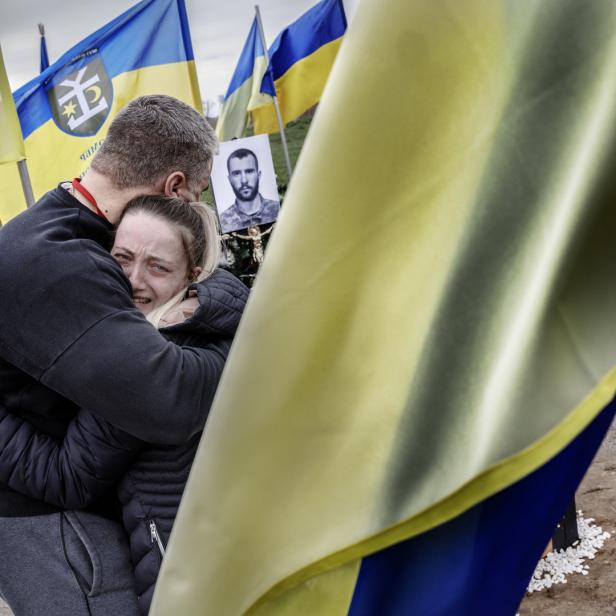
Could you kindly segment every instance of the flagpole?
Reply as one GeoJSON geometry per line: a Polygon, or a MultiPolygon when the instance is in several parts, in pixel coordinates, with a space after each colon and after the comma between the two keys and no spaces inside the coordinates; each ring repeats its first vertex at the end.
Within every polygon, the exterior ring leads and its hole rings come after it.
{"type": "Polygon", "coordinates": [[[27,207],[31,207],[35,202],[34,196],[30,179],[27,167],[26,159],[17,161],[18,168],[23,191],[26,202],[27,207]]]}
{"type": "MultiPolygon", "coordinates": [[[[282,145],[288,172],[289,181],[291,178],[292,172],[292,168],[289,154],[278,100],[275,89],[275,85],[272,77],[272,83],[274,87],[274,91],[273,100],[280,132],[282,145]]],[[[259,32],[267,64],[267,71],[271,72],[270,60],[266,41],[260,13],[259,5],[255,5],[255,9],[259,32]]]]}

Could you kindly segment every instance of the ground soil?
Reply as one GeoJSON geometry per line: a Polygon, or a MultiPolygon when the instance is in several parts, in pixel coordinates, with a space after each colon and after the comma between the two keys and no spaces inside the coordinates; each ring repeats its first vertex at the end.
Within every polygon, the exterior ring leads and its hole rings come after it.
{"type": "MultiPolygon", "coordinates": [[[[520,616],[616,616],[616,423],[611,429],[580,487],[576,497],[578,509],[582,509],[586,518],[592,517],[598,525],[612,534],[601,551],[594,560],[587,561],[589,568],[589,575],[574,574],[569,577],[567,583],[527,596],[520,607],[520,616]]],[[[11,616],[10,610],[0,601],[0,616],[11,616]]]]}
{"type": "Polygon", "coordinates": [[[566,584],[556,585],[549,589],[529,595],[523,601],[519,611],[520,616],[616,616],[616,424],[613,425],[579,489],[576,498],[577,509],[582,509],[585,518],[594,518],[597,525],[612,534],[594,560],[585,561],[589,568],[589,575],[574,574],[568,577],[566,584]]]}

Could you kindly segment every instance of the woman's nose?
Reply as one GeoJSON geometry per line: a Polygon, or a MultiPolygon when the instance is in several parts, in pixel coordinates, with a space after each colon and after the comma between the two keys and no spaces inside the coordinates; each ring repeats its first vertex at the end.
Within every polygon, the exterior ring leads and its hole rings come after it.
{"type": "Polygon", "coordinates": [[[143,271],[141,267],[135,265],[131,267],[129,272],[125,272],[134,290],[135,288],[139,288],[143,284],[144,280],[143,271]]]}

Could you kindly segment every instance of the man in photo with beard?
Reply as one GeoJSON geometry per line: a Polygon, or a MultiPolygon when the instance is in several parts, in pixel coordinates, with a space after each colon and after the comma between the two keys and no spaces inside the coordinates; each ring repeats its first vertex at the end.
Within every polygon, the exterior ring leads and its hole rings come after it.
{"type": "Polygon", "coordinates": [[[261,174],[256,156],[253,151],[246,148],[241,148],[232,152],[227,160],[228,178],[236,198],[234,203],[220,214],[221,227],[223,232],[228,232],[253,226],[270,223],[276,220],[280,206],[278,201],[264,198],[259,191],[259,185],[261,174]]]}

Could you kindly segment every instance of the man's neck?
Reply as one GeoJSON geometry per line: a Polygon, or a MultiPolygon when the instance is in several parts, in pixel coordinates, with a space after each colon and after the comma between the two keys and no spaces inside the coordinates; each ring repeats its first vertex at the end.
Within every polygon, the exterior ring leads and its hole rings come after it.
{"type": "MultiPolygon", "coordinates": [[[[114,187],[109,179],[104,175],[90,168],[81,180],[81,184],[95,199],[99,209],[103,212],[108,221],[114,225],[118,223],[125,208],[127,203],[133,198],[140,195],[149,194],[155,192],[144,187],[140,187],[125,189],[118,189],[114,187]]],[[[97,210],[84,196],[77,192],[73,195],[84,205],[93,211],[97,210]]]]}
{"type": "Polygon", "coordinates": [[[243,214],[248,216],[253,215],[260,211],[262,208],[262,196],[258,192],[254,199],[250,201],[241,201],[236,198],[236,203],[238,208],[243,214]]]}

